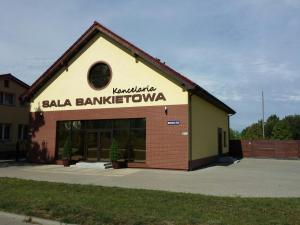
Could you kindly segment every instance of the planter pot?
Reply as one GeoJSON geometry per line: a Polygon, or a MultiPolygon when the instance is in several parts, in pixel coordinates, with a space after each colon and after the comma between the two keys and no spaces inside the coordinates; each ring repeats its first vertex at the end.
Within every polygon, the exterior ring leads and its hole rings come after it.
{"type": "Polygon", "coordinates": [[[115,169],[126,168],[127,167],[127,163],[123,161],[112,161],[112,167],[115,169]]]}
{"type": "Polygon", "coordinates": [[[65,167],[69,167],[70,165],[70,160],[66,159],[61,160],[63,161],[64,168],[65,167]]]}

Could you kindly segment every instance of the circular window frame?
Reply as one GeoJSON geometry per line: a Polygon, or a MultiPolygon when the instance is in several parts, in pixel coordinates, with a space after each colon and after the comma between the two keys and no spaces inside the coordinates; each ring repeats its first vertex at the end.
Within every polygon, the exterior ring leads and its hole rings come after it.
{"type": "Polygon", "coordinates": [[[93,89],[99,91],[97,90],[101,90],[107,87],[111,82],[113,74],[111,66],[105,61],[96,61],[98,62],[94,62],[89,68],[87,74],[87,81],[90,87],[93,89]],[[106,64],[108,66],[110,73],[110,78],[106,85],[100,88],[96,88],[93,84],[92,82],[91,84],[89,77],[91,69],[97,64],[101,64],[99,63],[106,64]]]}

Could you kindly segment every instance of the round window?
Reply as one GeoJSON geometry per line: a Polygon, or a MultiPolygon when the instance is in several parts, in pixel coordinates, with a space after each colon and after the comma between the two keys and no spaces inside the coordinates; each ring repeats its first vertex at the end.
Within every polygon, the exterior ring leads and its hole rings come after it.
{"type": "Polygon", "coordinates": [[[109,66],[106,63],[100,62],[95,64],[90,68],[88,75],[88,80],[91,86],[96,89],[100,89],[105,87],[110,81],[111,77],[111,70],[109,66]]]}

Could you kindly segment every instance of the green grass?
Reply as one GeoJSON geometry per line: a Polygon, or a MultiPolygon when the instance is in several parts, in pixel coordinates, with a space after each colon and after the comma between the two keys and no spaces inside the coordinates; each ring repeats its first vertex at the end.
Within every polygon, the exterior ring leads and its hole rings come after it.
{"type": "Polygon", "coordinates": [[[160,191],[141,190],[109,187],[42,182],[8,178],[0,178],[0,210],[10,212],[58,220],[64,222],[82,224],[152,224],[223,224],[235,224],[233,225],[246,224],[252,225],[259,224],[289,224],[293,225],[300,224],[300,198],[256,198],[222,197],[205,196],[195,194],[175,193],[160,191]]]}

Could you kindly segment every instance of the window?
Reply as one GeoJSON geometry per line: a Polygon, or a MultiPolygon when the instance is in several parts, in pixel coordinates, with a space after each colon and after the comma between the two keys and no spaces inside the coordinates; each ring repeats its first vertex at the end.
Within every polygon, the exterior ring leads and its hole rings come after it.
{"type": "Polygon", "coordinates": [[[116,119],[118,120],[114,120],[114,129],[129,129],[130,124],[130,120],[122,119],[116,119]]]}
{"type": "Polygon", "coordinates": [[[11,139],[10,138],[10,134],[11,124],[0,124],[0,140],[2,141],[11,139]]]}
{"type": "Polygon", "coordinates": [[[9,80],[4,80],[4,87],[9,88],[9,80]]]}
{"type": "Polygon", "coordinates": [[[223,133],[224,143],[224,147],[227,147],[227,135],[225,130],[223,133]]]}
{"type": "Polygon", "coordinates": [[[66,143],[67,139],[71,137],[71,124],[73,124],[69,121],[64,121],[66,122],[58,122],[57,127],[57,146],[58,150],[57,153],[57,157],[58,159],[62,159],[63,157],[63,152],[64,144],[66,143]]]}
{"type": "Polygon", "coordinates": [[[5,92],[0,92],[0,104],[3,105],[14,105],[15,103],[15,98],[14,94],[5,92]]]}
{"type": "Polygon", "coordinates": [[[14,95],[10,93],[6,93],[5,95],[4,104],[7,105],[14,105],[14,95]]]}
{"type": "Polygon", "coordinates": [[[19,124],[18,127],[18,140],[27,140],[28,136],[28,127],[27,125],[19,124]]]}
{"type": "Polygon", "coordinates": [[[144,129],[131,129],[130,138],[131,138],[131,142],[132,158],[128,158],[135,162],[144,162],[146,157],[146,130],[144,129]]]}
{"type": "Polygon", "coordinates": [[[93,88],[97,89],[101,89],[105,87],[110,82],[111,78],[111,71],[110,67],[106,64],[102,62],[98,63],[97,63],[90,68],[88,75],[88,81],[93,88]]]}
{"type": "Polygon", "coordinates": [[[146,158],[146,118],[138,118],[136,119],[118,119],[74,121],[61,121],[57,122],[57,148],[56,155],[57,159],[62,159],[63,153],[63,148],[67,138],[71,138],[72,148],[72,159],[76,160],[80,159],[91,160],[109,160],[109,152],[112,140],[114,139],[117,141],[122,157],[123,158],[131,162],[144,162],[146,158]]]}

